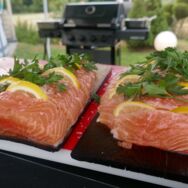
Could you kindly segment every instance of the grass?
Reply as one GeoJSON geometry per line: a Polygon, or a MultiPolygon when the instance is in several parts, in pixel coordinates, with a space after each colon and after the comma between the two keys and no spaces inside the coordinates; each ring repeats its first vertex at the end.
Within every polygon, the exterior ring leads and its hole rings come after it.
{"type": "MultiPolygon", "coordinates": [[[[147,55],[153,51],[152,49],[130,50],[132,49],[127,48],[125,44],[122,44],[121,57],[121,64],[126,66],[143,60],[147,55]]],[[[43,57],[43,45],[41,44],[34,45],[30,44],[23,43],[19,43],[14,55],[18,56],[16,57],[31,59],[35,56],[37,55],[41,60],[43,57]]],[[[51,47],[52,55],[56,55],[60,53],[65,53],[65,47],[59,44],[52,44],[51,47]]],[[[178,48],[181,50],[187,50],[188,52],[188,41],[186,40],[179,40],[178,43],[178,48]]]]}
{"type": "MultiPolygon", "coordinates": [[[[30,44],[22,43],[18,43],[18,45],[14,55],[20,58],[28,59],[32,59],[33,57],[37,55],[38,58],[43,59],[43,54],[44,50],[43,49],[43,45],[41,44],[34,45],[30,44]]],[[[121,51],[121,64],[124,65],[129,65],[139,61],[143,60],[145,56],[149,54],[152,51],[150,50],[142,50],[141,52],[139,51],[135,51],[128,49],[124,44],[121,51]]],[[[63,46],[55,44],[52,44],[51,47],[52,55],[56,55],[59,53],[65,53],[65,49],[63,46]]]]}
{"type": "MultiPolygon", "coordinates": [[[[141,50],[132,50],[127,48],[126,45],[123,44],[121,54],[121,64],[124,65],[129,65],[135,63],[144,59],[144,57],[148,55],[152,50],[145,49],[141,50]]],[[[38,55],[39,58],[43,58],[43,45],[41,44],[34,45],[22,43],[19,43],[15,53],[15,55],[21,58],[32,58],[36,55],[38,55]]],[[[40,14],[22,14],[14,15],[13,18],[15,25],[18,24],[19,21],[26,21],[37,29],[37,21],[44,19],[44,14],[42,13],[38,13],[40,14]]],[[[58,54],[59,53],[63,53],[65,52],[65,48],[60,45],[54,44],[52,46],[52,55],[58,54]]],[[[187,50],[188,52],[188,40],[178,40],[178,48],[182,50],[187,50]]],[[[173,2],[175,0],[163,0],[163,3],[173,2]]],[[[51,17],[52,15],[50,14],[49,16],[51,17]]]]}
{"type": "MultiPolygon", "coordinates": [[[[17,48],[14,54],[14,56],[16,56],[20,58],[28,59],[32,59],[35,55],[36,56],[40,59],[44,59],[43,58],[44,49],[42,44],[33,45],[33,44],[22,43],[18,43],[18,44],[17,48]]],[[[65,48],[60,45],[54,44],[52,46],[51,44],[51,49],[52,55],[56,55],[60,53],[65,53],[65,48]]]]}
{"type": "Polygon", "coordinates": [[[125,45],[122,49],[121,54],[121,65],[128,65],[133,64],[137,62],[142,61],[148,54],[149,56],[149,52],[150,53],[154,50],[149,49],[141,50],[142,51],[138,50],[132,50],[128,48],[125,45]]]}

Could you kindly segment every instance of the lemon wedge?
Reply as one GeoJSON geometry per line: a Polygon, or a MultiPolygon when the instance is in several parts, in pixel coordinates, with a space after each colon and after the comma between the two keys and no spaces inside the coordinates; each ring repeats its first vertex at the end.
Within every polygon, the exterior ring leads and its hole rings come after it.
{"type": "Polygon", "coordinates": [[[80,86],[80,84],[76,76],[70,71],[69,70],[62,67],[55,67],[57,68],[53,68],[48,70],[43,73],[44,77],[45,76],[49,74],[54,72],[54,73],[65,76],[66,78],[70,79],[73,84],[76,88],[79,88],[80,86]]]}
{"type": "Polygon", "coordinates": [[[113,113],[115,117],[119,116],[120,112],[124,109],[127,108],[128,112],[133,112],[139,109],[145,109],[154,110],[155,108],[147,104],[140,102],[132,101],[129,101],[121,103],[114,109],[113,113]]]}
{"type": "Polygon", "coordinates": [[[188,106],[182,106],[175,108],[171,110],[171,112],[180,113],[187,114],[188,112],[188,106]]]}
{"type": "Polygon", "coordinates": [[[22,80],[20,80],[20,79],[9,76],[9,77],[2,78],[0,81],[0,84],[14,84],[22,80]]]}
{"type": "Polygon", "coordinates": [[[116,91],[118,87],[120,84],[133,83],[137,82],[140,78],[140,76],[138,75],[128,75],[124,77],[118,80],[118,81],[115,85],[115,86],[111,91],[109,95],[109,99],[111,99],[116,93],[116,91]]]}
{"type": "Polygon", "coordinates": [[[10,92],[19,91],[24,91],[29,93],[36,97],[38,99],[48,100],[47,99],[48,97],[47,96],[43,90],[37,85],[33,83],[26,81],[19,81],[14,84],[12,84],[5,90],[8,91],[12,91],[10,92]]]}

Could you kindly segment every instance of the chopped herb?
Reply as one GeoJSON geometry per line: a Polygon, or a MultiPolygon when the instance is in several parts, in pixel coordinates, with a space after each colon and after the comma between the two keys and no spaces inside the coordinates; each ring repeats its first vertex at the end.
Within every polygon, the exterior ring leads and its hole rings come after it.
{"type": "Polygon", "coordinates": [[[0,92],[2,92],[6,90],[9,84],[0,84],[0,92]]]}
{"type": "MultiPolygon", "coordinates": [[[[9,72],[9,76],[15,77],[24,80],[31,82],[40,86],[42,86],[46,84],[56,84],[57,86],[60,91],[64,91],[66,90],[66,86],[62,83],[58,82],[63,79],[63,76],[56,74],[55,72],[48,75],[49,76],[44,76],[43,73],[49,69],[57,67],[63,67],[73,72],[79,68],[83,68],[88,71],[96,70],[97,68],[94,62],[91,61],[88,56],[83,54],[79,55],[78,54],[68,55],[60,54],[58,55],[50,58],[49,62],[42,68],[39,65],[39,61],[36,56],[30,61],[26,60],[26,59],[21,61],[17,58],[15,56],[14,61],[14,67],[9,72]]],[[[6,90],[6,88],[4,85],[0,85],[0,92],[6,90]]],[[[5,75],[0,76],[0,80],[6,76],[5,75]]]]}
{"type": "Polygon", "coordinates": [[[50,73],[46,78],[46,83],[48,84],[55,83],[61,80],[62,80],[63,76],[56,74],[53,72],[54,73],[50,73]]]}
{"type": "Polygon", "coordinates": [[[92,93],[91,99],[92,99],[97,103],[99,104],[100,102],[100,96],[95,93],[93,95],[92,93]]]}
{"type": "MultiPolygon", "coordinates": [[[[15,61],[13,69],[9,71],[9,75],[17,78],[31,82],[40,86],[42,86],[46,84],[57,84],[63,77],[54,73],[50,74],[47,76],[43,76],[42,73],[46,71],[45,70],[40,68],[39,63],[39,61],[35,56],[34,59],[30,61],[26,60],[23,60],[23,62],[20,62],[20,60],[16,58],[15,57],[15,61]]],[[[48,64],[49,63],[45,64],[48,65],[48,64]]],[[[1,78],[3,78],[2,76],[1,78]]]]}
{"type": "Polygon", "coordinates": [[[44,70],[47,70],[56,67],[64,67],[68,69],[73,72],[81,67],[88,71],[97,70],[97,68],[94,62],[92,61],[91,60],[88,55],[82,54],[77,54],[67,55],[61,54],[54,57],[50,58],[49,63],[45,65],[44,70]]]}
{"type": "Polygon", "coordinates": [[[62,91],[66,91],[66,86],[64,84],[60,83],[56,86],[58,86],[59,91],[64,92],[62,91]]]}
{"type": "Polygon", "coordinates": [[[140,95],[141,91],[141,84],[139,83],[135,84],[131,83],[126,84],[128,85],[121,85],[117,88],[117,92],[119,93],[123,93],[127,98],[137,97],[136,96],[140,95]]]}
{"type": "Polygon", "coordinates": [[[148,95],[151,96],[157,96],[157,95],[159,96],[168,95],[167,91],[166,91],[165,87],[152,83],[148,84],[149,83],[145,83],[144,85],[143,83],[143,93],[148,95]]]}

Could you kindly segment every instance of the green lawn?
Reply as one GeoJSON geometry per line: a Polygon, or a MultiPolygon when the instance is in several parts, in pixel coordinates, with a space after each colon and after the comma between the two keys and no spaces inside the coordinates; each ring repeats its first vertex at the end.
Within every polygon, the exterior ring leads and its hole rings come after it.
{"type": "MultiPolygon", "coordinates": [[[[42,59],[43,57],[43,46],[42,44],[34,45],[23,43],[18,43],[18,45],[14,55],[21,58],[25,58],[30,59],[37,55],[38,57],[38,58],[42,59]]],[[[132,64],[139,61],[143,60],[145,56],[149,54],[152,51],[150,50],[134,51],[129,49],[125,46],[122,47],[121,56],[121,61],[122,65],[127,65],[132,64]]],[[[65,49],[63,46],[55,44],[53,44],[51,45],[52,55],[55,55],[59,53],[65,53],[65,49]]]]}
{"type": "Polygon", "coordinates": [[[128,65],[133,64],[140,61],[145,60],[143,59],[153,51],[151,50],[133,50],[126,48],[128,47],[123,47],[122,50],[121,55],[122,53],[121,58],[121,64],[124,65],[128,65]]]}
{"type": "MultiPolygon", "coordinates": [[[[121,57],[121,64],[124,65],[129,65],[143,60],[145,57],[146,56],[154,50],[149,49],[133,50],[132,50],[126,47],[126,45],[122,44],[121,57]]],[[[41,44],[35,45],[23,43],[18,43],[18,45],[14,55],[21,58],[28,58],[30,59],[37,55],[38,57],[38,58],[42,59],[43,57],[43,45],[41,44]]],[[[65,48],[60,44],[53,44],[51,45],[52,55],[55,55],[61,53],[65,53],[65,48]]],[[[188,52],[188,41],[186,40],[179,40],[178,43],[178,48],[182,50],[187,50],[188,52]]]]}
{"type": "MultiPolygon", "coordinates": [[[[41,59],[43,58],[43,54],[44,50],[43,49],[43,45],[41,44],[37,44],[37,45],[22,43],[18,43],[18,45],[14,54],[16,56],[20,58],[32,59],[33,57],[37,55],[37,57],[41,59]]],[[[65,48],[60,45],[56,45],[58,44],[54,45],[51,45],[52,56],[53,55],[55,55],[59,53],[63,53],[65,52],[65,48]]]]}

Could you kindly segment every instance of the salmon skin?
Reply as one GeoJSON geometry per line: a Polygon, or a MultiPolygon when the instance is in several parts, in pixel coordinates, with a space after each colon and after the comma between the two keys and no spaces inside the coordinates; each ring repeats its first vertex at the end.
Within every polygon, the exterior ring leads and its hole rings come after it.
{"type": "MultiPolygon", "coordinates": [[[[129,149],[131,149],[133,144],[144,146],[149,146],[165,150],[181,152],[188,152],[188,115],[186,114],[177,113],[170,111],[173,109],[180,106],[188,106],[188,102],[180,101],[170,98],[141,97],[139,101],[154,107],[153,109],[143,109],[145,108],[135,110],[132,112],[128,107],[123,109],[117,117],[113,113],[115,108],[121,103],[125,101],[124,95],[116,94],[110,98],[109,96],[112,90],[115,86],[119,77],[117,75],[112,81],[108,87],[104,94],[101,98],[101,102],[98,109],[99,115],[98,121],[100,122],[109,128],[114,138],[118,140],[118,144],[122,147],[129,149]]],[[[188,100],[188,95],[185,95],[180,97],[188,100]]]]}
{"type": "Polygon", "coordinates": [[[71,127],[74,125],[89,99],[96,79],[96,73],[92,71],[86,71],[83,69],[78,69],[75,74],[80,84],[80,88],[74,87],[71,81],[64,79],[61,81],[67,86],[67,90],[61,93],[55,85],[44,85],[43,89],[48,96],[48,100],[41,100],[36,98],[25,92],[21,91],[11,92],[5,91],[0,93],[0,137],[12,140],[16,140],[34,144],[32,145],[42,146],[46,148],[56,149],[63,142],[71,127]]]}

